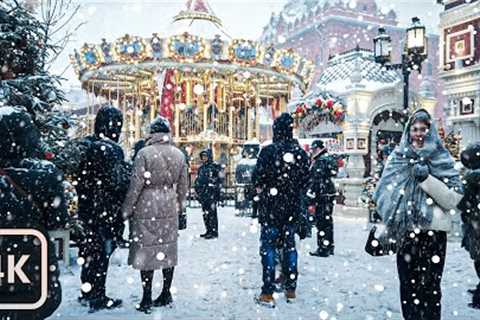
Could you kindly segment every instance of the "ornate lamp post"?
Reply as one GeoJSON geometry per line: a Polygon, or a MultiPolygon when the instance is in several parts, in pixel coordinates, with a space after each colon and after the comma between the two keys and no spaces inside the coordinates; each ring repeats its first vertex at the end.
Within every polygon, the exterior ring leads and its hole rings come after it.
{"type": "Polygon", "coordinates": [[[383,66],[388,70],[401,70],[403,75],[404,83],[404,109],[407,110],[409,102],[409,77],[413,69],[421,72],[421,64],[427,59],[427,48],[426,29],[424,25],[422,25],[418,17],[414,17],[412,20],[412,24],[406,31],[406,36],[405,47],[402,56],[402,62],[398,64],[391,63],[392,41],[391,37],[386,32],[385,28],[379,28],[379,34],[373,39],[374,45],[374,53],[375,61],[383,66]]]}

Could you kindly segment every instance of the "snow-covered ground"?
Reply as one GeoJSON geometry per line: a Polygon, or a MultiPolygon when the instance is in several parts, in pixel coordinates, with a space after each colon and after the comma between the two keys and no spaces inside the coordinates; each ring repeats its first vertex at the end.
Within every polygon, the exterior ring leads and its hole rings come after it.
{"type": "MultiPolygon", "coordinates": [[[[283,294],[278,295],[276,309],[270,309],[258,306],[253,301],[254,294],[259,293],[261,285],[261,267],[258,249],[259,228],[255,221],[249,218],[235,217],[233,208],[219,208],[220,236],[218,240],[203,240],[197,236],[204,231],[200,209],[189,210],[188,230],[181,232],[179,240],[179,265],[174,274],[174,307],[157,309],[150,315],[139,314],[134,308],[141,298],[141,289],[139,273],[126,265],[127,249],[117,250],[112,261],[107,283],[107,295],[124,300],[123,308],[88,315],[86,308],[79,305],[76,300],[79,293],[79,266],[72,266],[73,274],[62,274],[63,301],[55,316],[49,319],[104,319],[127,320],[144,319],[160,320],[169,319],[322,319],[369,319],[373,320],[400,319],[400,310],[395,257],[369,257],[363,249],[367,235],[366,220],[336,217],[335,232],[336,249],[334,257],[326,258],[309,257],[308,253],[315,245],[315,239],[311,238],[298,243],[300,272],[297,292],[298,298],[295,304],[286,304],[283,294]]],[[[471,260],[458,242],[449,242],[446,269],[443,281],[443,319],[480,319],[480,312],[467,307],[470,297],[465,290],[475,286],[477,281],[471,260]]],[[[157,272],[154,281],[154,299],[161,289],[161,272],[157,272]]]]}

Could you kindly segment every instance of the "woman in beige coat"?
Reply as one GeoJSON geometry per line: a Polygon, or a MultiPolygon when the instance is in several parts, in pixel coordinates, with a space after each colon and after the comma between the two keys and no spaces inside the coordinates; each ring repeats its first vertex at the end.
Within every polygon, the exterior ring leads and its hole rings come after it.
{"type": "Polygon", "coordinates": [[[143,298],[137,309],[142,312],[150,313],[152,306],[164,306],[170,304],[172,300],[170,289],[173,278],[174,267],[177,263],[177,250],[178,216],[187,191],[187,167],[184,154],[172,144],[168,120],[159,116],[151,124],[145,147],[139,151],[136,157],[130,187],[123,208],[124,216],[129,219],[130,233],[130,246],[128,263],[136,269],[140,270],[143,288],[143,298]],[[163,289],[161,295],[152,303],[152,285],[154,270],[162,269],[163,275],[163,289]]]}

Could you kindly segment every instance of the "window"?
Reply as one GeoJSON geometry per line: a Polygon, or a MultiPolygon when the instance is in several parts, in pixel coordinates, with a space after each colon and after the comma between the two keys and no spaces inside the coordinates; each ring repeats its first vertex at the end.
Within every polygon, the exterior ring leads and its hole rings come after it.
{"type": "Polygon", "coordinates": [[[466,97],[460,100],[460,114],[462,115],[466,115],[473,114],[474,112],[474,99],[468,98],[470,97],[466,97]]]}

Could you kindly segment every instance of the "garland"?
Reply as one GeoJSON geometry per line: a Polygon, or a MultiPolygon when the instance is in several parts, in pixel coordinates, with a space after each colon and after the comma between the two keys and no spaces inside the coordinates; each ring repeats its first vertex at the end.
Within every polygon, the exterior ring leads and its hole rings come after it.
{"type": "Polygon", "coordinates": [[[331,98],[323,99],[325,98],[319,98],[312,100],[303,102],[296,105],[295,109],[292,113],[292,116],[300,122],[307,116],[313,113],[315,113],[321,117],[336,124],[343,122],[345,119],[346,114],[345,110],[343,106],[340,102],[335,100],[331,98]]]}

